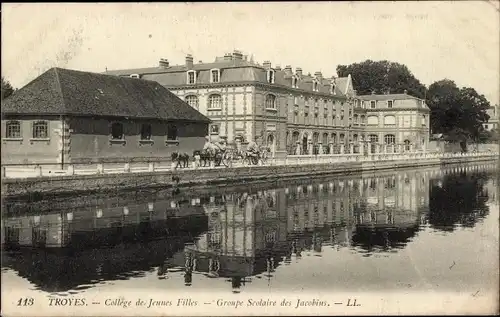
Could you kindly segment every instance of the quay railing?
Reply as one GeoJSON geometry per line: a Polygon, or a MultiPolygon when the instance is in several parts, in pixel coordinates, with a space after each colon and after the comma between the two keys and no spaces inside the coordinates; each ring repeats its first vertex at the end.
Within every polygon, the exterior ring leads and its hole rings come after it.
{"type": "MultiPolygon", "coordinates": [[[[158,172],[176,170],[194,170],[223,169],[228,168],[222,165],[217,167],[213,166],[202,167],[195,162],[191,161],[187,167],[176,167],[177,164],[170,160],[166,161],[146,162],[120,163],[113,162],[107,163],[73,164],[64,164],[64,169],[59,165],[52,163],[42,164],[2,165],[2,178],[25,178],[59,176],[88,175],[132,173],[158,172]]],[[[416,162],[423,160],[434,159],[460,158],[471,157],[498,157],[500,152],[487,151],[485,152],[451,153],[425,152],[387,153],[367,154],[334,154],[312,155],[288,155],[282,158],[269,158],[265,163],[261,162],[256,165],[248,165],[236,160],[232,162],[231,168],[237,168],[257,166],[293,166],[309,164],[330,164],[354,162],[377,162],[401,160],[412,160],[416,162]]]]}

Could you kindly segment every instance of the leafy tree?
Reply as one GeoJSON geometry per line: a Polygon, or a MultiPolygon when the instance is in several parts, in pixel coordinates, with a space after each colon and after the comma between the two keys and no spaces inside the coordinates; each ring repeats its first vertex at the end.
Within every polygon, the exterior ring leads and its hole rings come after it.
{"type": "Polygon", "coordinates": [[[13,88],[8,80],[6,80],[2,75],[1,80],[1,100],[2,100],[8,97],[14,92],[14,88],[13,88]]]}
{"type": "Polygon", "coordinates": [[[348,65],[338,65],[336,70],[339,77],[345,77],[351,74],[354,88],[356,89],[358,94],[363,95],[370,94],[374,91],[376,94],[393,93],[403,93],[406,89],[409,95],[421,98],[425,98],[426,88],[411,72],[405,65],[385,60],[379,61],[366,60],[360,63],[355,63],[348,65]]]}
{"type": "Polygon", "coordinates": [[[433,133],[443,133],[448,141],[457,142],[461,142],[462,150],[466,151],[466,145],[467,141],[479,142],[484,139],[485,135],[483,124],[490,118],[486,112],[490,105],[487,99],[472,88],[466,87],[459,89],[453,81],[448,79],[443,79],[430,85],[427,94],[427,103],[431,111],[431,129],[433,133]]]}

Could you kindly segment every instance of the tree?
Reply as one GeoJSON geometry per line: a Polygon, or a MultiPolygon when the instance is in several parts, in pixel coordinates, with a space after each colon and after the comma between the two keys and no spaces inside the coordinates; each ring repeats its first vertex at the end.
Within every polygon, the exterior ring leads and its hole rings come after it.
{"type": "Polygon", "coordinates": [[[433,133],[442,133],[448,141],[457,142],[461,142],[462,150],[466,151],[466,145],[467,141],[480,142],[485,136],[483,125],[490,118],[486,112],[490,105],[487,99],[482,95],[478,94],[476,90],[472,88],[466,87],[459,89],[453,81],[448,79],[443,79],[430,85],[427,94],[427,104],[431,111],[431,129],[433,133]]]}
{"type": "Polygon", "coordinates": [[[378,94],[393,93],[402,93],[406,90],[411,95],[420,98],[425,98],[426,88],[411,72],[405,65],[385,60],[379,61],[366,60],[360,63],[355,63],[348,65],[337,65],[337,75],[340,77],[345,77],[351,74],[353,82],[354,89],[356,89],[358,94],[363,95],[374,93],[378,94]]]}
{"type": "Polygon", "coordinates": [[[8,97],[14,92],[14,88],[13,88],[8,80],[4,79],[3,75],[1,78],[1,100],[2,100],[8,97]]]}

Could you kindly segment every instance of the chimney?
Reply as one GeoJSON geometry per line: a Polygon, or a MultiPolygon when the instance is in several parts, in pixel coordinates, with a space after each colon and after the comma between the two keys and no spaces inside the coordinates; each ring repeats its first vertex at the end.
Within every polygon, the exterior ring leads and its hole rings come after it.
{"type": "Polygon", "coordinates": [[[281,66],[280,65],[276,65],[275,68],[277,70],[281,70],[281,66]]]}
{"type": "Polygon", "coordinates": [[[271,62],[269,61],[264,61],[263,66],[265,69],[270,69],[271,67],[271,62]]]}
{"type": "Polygon", "coordinates": [[[162,68],[167,68],[169,67],[169,63],[168,59],[161,58],[159,62],[159,67],[162,68]]]}
{"type": "Polygon", "coordinates": [[[186,64],[185,64],[188,69],[191,69],[193,66],[193,58],[191,54],[188,54],[185,59],[186,64]]]}
{"type": "Polygon", "coordinates": [[[301,77],[303,73],[302,74],[302,69],[301,67],[297,67],[296,70],[296,75],[300,77],[301,77]]]}
{"type": "Polygon", "coordinates": [[[293,71],[292,73],[292,69],[290,65],[286,65],[284,69],[284,71],[286,74],[287,75],[292,75],[293,71]]]}
{"type": "Polygon", "coordinates": [[[243,60],[243,55],[240,51],[236,50],[234,50],[233,53],[233,59],[236,60],[243,60]]]}
{"type": "Polygon", "coordinates": [[[227,61],[233,60],[232,59],[232,54],[230,53],[226,53],[224,56],[224,60],[227,61]]]}

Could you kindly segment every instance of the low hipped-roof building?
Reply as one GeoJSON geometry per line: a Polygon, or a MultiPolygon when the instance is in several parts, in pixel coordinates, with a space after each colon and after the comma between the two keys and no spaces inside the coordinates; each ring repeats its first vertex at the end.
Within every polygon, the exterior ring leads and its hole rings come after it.
{"type": "Polygon", "coordinates": [[[156,160],[168,157],[174,151],[190,151],[201,148],[208,130],[209,119],[191,107],[157,82],[133,78],[126,78],[59,68],[52,68],[29,83],[3,102],[2,107],[2,163],[65,163],[143,160],[156,160]]]}

